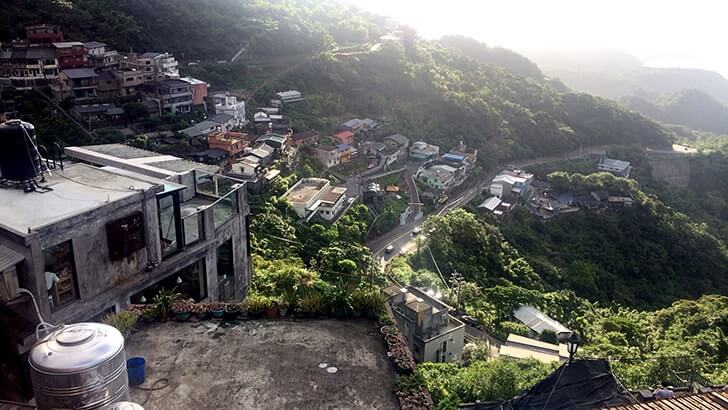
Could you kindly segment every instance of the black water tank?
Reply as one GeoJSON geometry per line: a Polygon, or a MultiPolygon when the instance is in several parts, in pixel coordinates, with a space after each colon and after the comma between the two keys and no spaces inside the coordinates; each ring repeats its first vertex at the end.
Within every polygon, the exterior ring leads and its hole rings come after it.
{"type": "Polygon", "coordinates": [[[10,120],[0,125],[0,171],[2,178],[13,181],[24,181],[39,176],[41,172],[41,161],[40,156],[36,148],[36,139],[34,126],[29,123],[18,120],[10,120]]]}

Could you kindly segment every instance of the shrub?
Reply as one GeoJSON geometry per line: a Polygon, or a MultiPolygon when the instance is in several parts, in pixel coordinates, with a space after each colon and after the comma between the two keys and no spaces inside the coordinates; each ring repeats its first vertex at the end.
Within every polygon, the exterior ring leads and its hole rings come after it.
{"type": "Polygon", "coordinates": [[[115,313],[107,315],[103,320],[103,323],[115,327],[124,337],[128,336],[133,328],[136,324],[140,315],[140,313],[136,311],[123,311],[121,312],[115,313]]]}

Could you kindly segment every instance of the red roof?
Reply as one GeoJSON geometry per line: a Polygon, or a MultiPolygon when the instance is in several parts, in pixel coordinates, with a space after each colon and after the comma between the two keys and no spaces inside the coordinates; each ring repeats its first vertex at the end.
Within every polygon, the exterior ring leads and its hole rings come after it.
{"type": "Polygon", "coordinates": [[[345,131],[341,131],[334,134],[334,137],[341,139],[348,139],[354,136],[353,132],[346,130],[345,131]]]}

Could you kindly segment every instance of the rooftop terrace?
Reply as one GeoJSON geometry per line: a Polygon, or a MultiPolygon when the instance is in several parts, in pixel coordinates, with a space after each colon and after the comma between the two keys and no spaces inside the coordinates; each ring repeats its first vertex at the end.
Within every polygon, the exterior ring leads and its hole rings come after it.
{"type": "Polygon", "coordinates": [[[126,357],[143,356],[147,363],[145,388],[161,378],[169,379],[169,387],[152,392],[131,388],[131,399],[148,410],[220,408],[235,409],[397,409],[398,405],[394,393],[394,373],[377,330],[372,323],[364,321],[313,320],[308,321],[281,320],[277,321],[247,321],[225,328],[213,322],[170,322],[145,326],[126,340],[126,357]]]}

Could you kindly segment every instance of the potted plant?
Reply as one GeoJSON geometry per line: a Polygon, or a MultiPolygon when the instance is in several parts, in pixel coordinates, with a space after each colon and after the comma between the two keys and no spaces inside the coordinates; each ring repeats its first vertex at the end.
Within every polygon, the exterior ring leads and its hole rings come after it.
{"type": "Polygon", "coordinates": [[[388,314],[384,313],[382,314],[381,314],[379,318],[379,322],[380,326],[392,325],[395,323],[394,322],[390,316],[388,314]]]}
{"type": "Polygon", "coordinates": [[[244,320],[247,319],[248,315],[247,304],[246,302],[242,302],[238,304],[239,308],[239,317],[244,320]]]}
{"type": "Polygon", "coordinates": [[[224,312],[224,319],[227,320],[234,320],[238,318],[240,313],[240,308],[239,304],[233,303],[229,303],[225,305],[224,312]]]}
{"type": "Polygon", "coordinates": [[[225,312],[225,305],[222,303],[218,302],[214,302],[209,305],[209,309],[212,317],[214,319],[223,319],[225,312]]]}
{"type": "Polygon", "coordinates": [[[393,335],[398,333],[398,330],[396,326],[390,325],[385,325],[380,328],[380,331],[385,337],[389,335],[393,335]]]}
{"type": "Polygon", "coordinates": [[[285,299],[281,299],[276,302],[276,304],[278,308],[278,312],[280,317],[284,317],[288,316],[289,309],[289,305],[287,301],[285,299]]]}
{"type": "Polygon", "coordinates": [[[190,301],[182,299],[177,299],[172,303],[171,307],[171,311],[174,315],[176,321],[181,321],[183,322],[189,320],[191,316],[192,303],[190,301]]]}
{"type": "Polygon", "coordinates": [[[356,318],[360,318],[364,313],[367,303],[367,293],[361,290],[357,290],[352,293],[351,298],[352,313],[352,317],[356,318]]]}
{"type": "Polygon", "coordinates": [[[347,290],[343,288],[337,288],[333,296],[332,301],[334,317],[341,319],[346,318],[347,314],[352,311],[351,296],[347,290]]]}
{"type": "Polygon", "coordinates": [[[254,319],[258,319],[262,316],[262,312],[265,304],[264,296],[256,294],[249,294],[246,300],[246,303],[249,317],[254,319]]]}
{"type": "Polygon", "coordinates": [[[368,319],[375,320],[380,313],[385,311],[385,301],[384,297],[380,294],[378,290],[373,289],[365,293],[364,302],[364,314],[368,319]]]}
{"type": "Polygon", "coordinates": [[[147,323],[151,323],[155,321],[157,317],[157,312],[156,307],[150,305],[150,306],[146,307],[142,312],[142,319],[147,323]]]}
{"type": "Polygon", "coordinates": [[[321,295],[317,292],[309,292],[300,299],[299,304],[298,310],[306,317],[311,318],[315,318],[318,313],[321,309],[321,295]]]}
{"type": "Polygon", "coordinates": [[[199,321],[208,320],[210,316],[210,312],[207,304],[205,303],[197,303],[192,305],[191,312],[196,316],[199,321]]]}
{"type": "Polygon", "coordinates": [[[157,310],[157,315],[160,320],[164,321],[168,319],[171,307],[175,300],[176,300],[182,296],[176,292],[176,288],[172,289],[173,290],[162,289],[155,295],[153,299],[153,303],[157,310]]]}
{"type": "Polygon", "coordinates": [[[263,309],[262,313],[264,318],[269,319],[275,319],[278,315],[278,309],[274,300],[267,297],[263,297],[263,309]]]}

